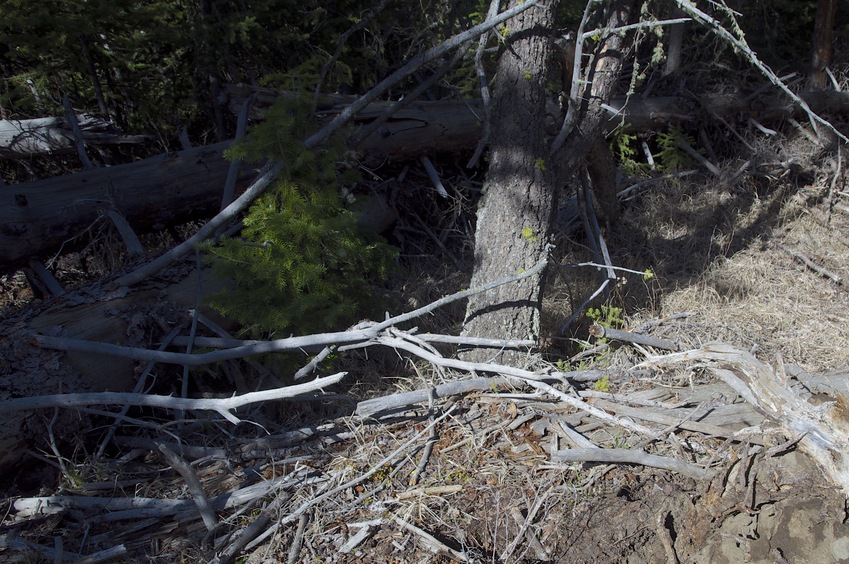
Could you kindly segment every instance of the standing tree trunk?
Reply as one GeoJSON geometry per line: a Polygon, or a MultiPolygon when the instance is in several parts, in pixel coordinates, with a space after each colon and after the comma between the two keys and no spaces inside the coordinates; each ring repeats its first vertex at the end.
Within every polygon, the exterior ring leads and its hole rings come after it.
{"type": "MultiPolygon", "coordinates": [[[[545,132],[546,87],[551,41],[543,32],[552,29],[556,0],[546,0],[509,21],[509,34],[498,65],[491,116],[493,120],[489,139],[490,162],[478,211],[475,241],[475,258],[472,287],[529,269],[545,255],[558,185],[557,167],[552,167],[545,132]]],[[[506,285],[472,297],[468,304],[463,333],[470,336],[513,336],[519,339],[538,339],[540,330],[541,278],[530,278],[517,283],[506,285]]],[[[472,351],[469,356],[484,361],[485,351],[472,351]]]]}
{"type": "MultiPolygon", "coordinates": [[[[521,14],[510,22],[510,35],[498,66],[492,110],[493,121],[490,139],[490,164],[478,210],[472,287],[529,269],[545,256],[558,191],[565,183],[565,179],[582,165],[600,129],[604,115],[601,105],[613,91],[622,64],[624,40],[619,34],[607,34],[598,47],[584,88],[581,92],[574,125],[561,149],[551,155],[545,132],[546,80],[551,42],[545,31],[552,29],[556,0],[544,0],[540,5],[521,14]]],[[[468,303],[463,335],[470,336],[539,340],[543,275],[472,296],[468,303]]],[[[613,28],[629,22],[633,0],[615,0],[606,6],[607,28],[613,28]]],[[[500,362],[521,362],[525,354],[506,351],[497,356],[500,362]]],[[[472,360],[489,360],[492,354],[483,350],[467,353],[472,360]]]]}
{"type": "Polygon", "coordinates": [[[84,36],[79,36],[79,42],[81,47],[81,51],[86,65],[87,70],[91,79],[94,93],[98,104],[98,108],[103,117],[109,118],[109,113],[102,87],[92,55],[90,42],[84,36]]]}
{"type": "Polygon", "coordinates": [[[831,62],[833,35],[837,6],[837,0],[818,0],[814,31],[812,41],[812,50],[811,71],[809,86],[814,90],[824,90],[827,83],[826,69],[831,62]]]}

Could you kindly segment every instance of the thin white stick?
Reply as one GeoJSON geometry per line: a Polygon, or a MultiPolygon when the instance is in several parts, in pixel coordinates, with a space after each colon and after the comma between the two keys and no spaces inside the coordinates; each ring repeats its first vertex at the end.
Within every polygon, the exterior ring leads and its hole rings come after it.
{"type": "Polygon", "coordinates": [[[294,397],[301,394],[321,389],[339,382],[347,373],[341,372],[336,374],[305,383],[275,389],[249,393],[229,398],[211,399],[203,398],[197,399],[141,394],[108,392],[94,393],[61,394],[19,398],[0,402],[0,413],[55,407],[68,407],[109,404],[120,404],[139,405],[171,409],[215,411],[234,424],[238,424],[242,421],[229,411],[254,403],[294,397]]]}
{"type": "Polygon", "coordinates": [[[450,303],[493,288],[533,276],[542,271],[548,263],[545,257],[529,270],[499,279],[481,286],[450,295],[410,312],[393,317],[379,323],[370,322],[362,323],[347,331],[321,334],[268,341],[260,341],[238,347],[198,354],[188,354],[163,351],[157,351],[90,341],[40,335],[33,336],[34,343],[41,347],[59,350],[95,353],[122,357],[140,361],[151,361],[195,366],[272,352],[293,352],[313,348],[322,348],[328,345],[363,342],[376,338],[383,329],[414,319],[450,303]]]}

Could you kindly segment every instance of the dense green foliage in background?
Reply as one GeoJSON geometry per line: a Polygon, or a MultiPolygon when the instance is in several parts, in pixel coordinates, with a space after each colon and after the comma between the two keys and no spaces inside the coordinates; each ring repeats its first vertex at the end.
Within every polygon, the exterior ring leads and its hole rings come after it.
{"type": "Polygon", "coordinates": [[[61,97],[67,93],[78,109],[109,114],[122,128],[134,133],[155,132],[169,149],[175,147],[177,129],[188,126],[193,142],[204,142],[210,137],[226,137],[232,130],[232,117],[222,118],[222,87],[230,82],[314,90],[321,72],[328,64],[320,90],[331,93],[342,85],[363,92],[411,56],[468,26],[477,2],[386,2],[380,11],[373,1],[261,0],[220,1],[204,0],[0,0],[0,105],[5,116],[20,119],[61,113],[61,97]],[[348,32],[337,59],[333,59],[344,33],[348,32]]]}

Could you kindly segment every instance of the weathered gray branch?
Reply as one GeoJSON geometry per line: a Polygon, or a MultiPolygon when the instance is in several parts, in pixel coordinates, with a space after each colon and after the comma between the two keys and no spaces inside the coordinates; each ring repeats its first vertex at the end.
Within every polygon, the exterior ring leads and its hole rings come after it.
{"type": "Polygon", "coordinates": [[[552,462],[593,462],[634,464],[670,470],[698,480],[703,480],[711,478],[714,473],[700,466],[672,458],[650,454],[641,449],[601,448],[575,448],[577,449],[560,450],[552,452],[552,462]]]}
{"type": "MultiPolygon", "coordinates": [[[[68,121],[61,117],[47,117],[24,120],[0,120],[0,158],[11,159],[28,159],[38,155],[72,153],[75,149],[74,134],[68,121]]],[[[151,136],[139,135],[126,135],[109,122],[86,114],[75,114],[82,139],[86,144],[93,145],[141,144],[151,140],[151,136]]]]}
{"type": "Polygon", "coordinates": [[[641,334],[604,327],[600,325],[594,324],[589,329],[589,333],[596,338],[606,338],[648,346],[666,350],[675,351],[681,350],[678,344],[666,339],[660,339],[641,334]]]}
{"type": "Polygon", "coordinates": [[[256,342],[227,349],[198,354],[190,354],[143,349],[90,341],[41,335],[34,336],[33,341],[39,346],[58,350],[87,352],[121,357],[139,361],[150,361],[195,366],[272,352],[291,352],[305,350],[318,350],[331,344],[361,343],[375,338],[385,329],[419,317],[457,300],[535,275],[545,267],[547,260],[543,259],[536,265],[525,272],[499,279],[476,288],[466,290],[450,295],[410,312],[396,316],[379,323],[370,322],[361,324],[347,331],[256,342]]]}
{"type": "Polygon", "coordinates": [[[432,388],[399,393],[362,401],[357,404],[356,414],[361,417],[369,417],[375,414],[396,410],[414,404],[428,402],[431,397],[435,399],[477,391],[493,390],[508,383],[505,378],[475,378],[466,380],[461,380],[439,385],[432,388]]]}
{"type": "Polygon", "coordinates": [[[109,404],[114,405],[137,405],[182,410],[198,410],[215,411],[233,424],[238,424],[241,420],[229,411],[254,403],[294,397],[338,383],[346,375],[345,371],[301,384],[270,390],[249,393],[228,398],[214,399],[201,398],[197,399],[129,393],[104,392],[98,393],[59,394],[12,399],[0,403],[0,413],[7,413],[24,410],[41,409],[51,407],[68,407],[109,404]]]}
{"type": "Polygon", "coordinates": [[[846,401],[833,391],[836,401],[815,405],[808,402],[798,389],[791,386],[787,374],[768,366],[750,354],[725,344],[709,344],[701,348],[648,359],[638,367],[658,367],[684,363],[701,362],[755,408],[779,423],[787,436],[805,435],[799,442],[800,448],[811,456],[836,485],[845,493],[849,493],[849,463],[845,455],[849,448],[849,421],[846,416],[847,410],[846,401]]]}

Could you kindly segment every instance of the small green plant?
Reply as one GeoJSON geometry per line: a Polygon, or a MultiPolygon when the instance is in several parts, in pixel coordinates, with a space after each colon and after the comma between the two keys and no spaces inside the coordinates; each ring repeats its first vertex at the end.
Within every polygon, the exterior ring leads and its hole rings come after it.
{"type": "Polygon", "coordinates": [[[529,226],[525,226],[521,231],[522,238],[530,242],[536,242],[538,238],[533,229],[529,226]]]}
{"type": "Polygon", "coordinates": [[[610,392],[609,384],[609,380],[608,376],[604,376],[593,384],[593,388],[595,391],[604,392],[610,392]]]}
{"type": "Polygon", "coordinates": [[[623,132],[622,128],[617,128],[612,137],[610,145],[612,151],[624,173],[629,176],[637,176],[646,171],[648,167],[646,163],[642,163],[637,160],[638,150],[636,149],[638,141],[637,135],[623,132]]]}
{"type": "Polygon", "coordinates": [[[243,324],[249,333],[257,336],[283,332],[312,332],[339,329],[363,317],[378,314],[382,303],[376,298],[372,282],[384,279],[395,265],[396,251],[375,235],[360,232],[353,213],[344,207],[340,195],[341,187],[355,179],[339,169],[338,162],[344,153],[344,144],[333,143],[320,151],[306,150],[300,141],[309,133],[309,100],[286,100],[282,99],[272,108],[266,121],[254,129],[248,141],[233,148],[230,155],[255,160],[266,158],[285,161],[286,169],[276,186],[254,203],[244,220],[244,227],[240,238],[225,239],[219,245],[207,244],[203,247],[205,257],[219,275],[234,282],[235,287],[212,296],[210,303],[224,315],[243,324]]]}
{"type": "Polygon", "coordinates": [[[622,317],[623,309],[614,306],[602,305],[598,308],[589,308],[586,313],[586,316],[602,327],[615,329],[623,327],[625,323],[622,317]]]}
{"type": "Polygon", "coordinates": [[[659,133],[656,137],[656,142],[660,148],[659,152],[655,155],[659,170],[664,171],[674,171],[688,168],[693,165],[693,160],[691,156],[681,148],[681,142],[686,143],[691,146],[695,146],[696,142],[692,137],[686,133],[679,127],[674,126],[667,132],[659,133]]]}
{"type": "Polygon", "coordinates": [[[535,160],[535,168],[541,172],[545,172],[546,171],[546,167],[545,160],[541,157],[540,157],[535,160]]]}
{"type": "Polygon", "coordinates": [[[616,431],[613,436],[610,444],[610,448],[615,448],[617,449],[626,448],[629,446],[626,438],[621,434],[623,433],[616,431]]]}

